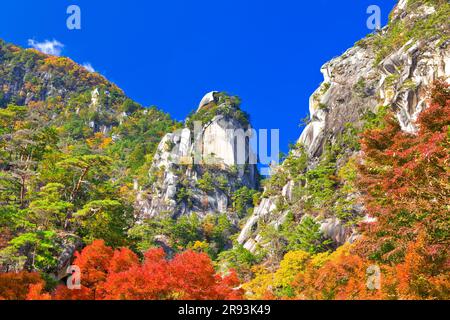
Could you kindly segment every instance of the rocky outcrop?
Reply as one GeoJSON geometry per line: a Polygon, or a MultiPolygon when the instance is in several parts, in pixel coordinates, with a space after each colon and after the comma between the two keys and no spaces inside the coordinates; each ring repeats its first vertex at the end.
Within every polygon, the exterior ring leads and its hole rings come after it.
{"type": "Polygon", "coordinates": [[[378,71],[373,68],[374,60],[374,54],[371,50],[358,47],[350,48],[343,56],[334,59],[323,66],[321,70],[324,77],[324,81],[320,87],[314,92],[310,99],[310,122],[304,130],[300,137],[299,142],[306,146],[311,157],[319,157],[322,153],[325,142],[330,140],[344,129],[346,123],[354,123],[359,121],[364,112],[368,110],[374,110],[378,105],[377,89],[380,85],[380,75],[378,71]]]}
{"type": "MultiPolygon", "coordinates": [[[[413,133],[417,131],[415,121],[420,113],[426,107],[427,89],[432,82],[438,78],[450,79],[450,53],[448,40],[443,42],[441,37],[418,39],[412,39],[400,48],[395,50],[378,62],[378,52],[372,43],[373,39],[389,37],[391,30],[387,27],[347,51],[341,56],[331,60],[321,68],[325,80],[310,98],[310,121],[299,138],[299,144],[303,145],[309,155],[308,168],[312,170],[323,153],[325,144],[333,145],[338,135],[343,132],[348,124],[357,127],[363,125],[363,117],[369,111],[375,112],[380,106],[389,106],[396,114],[403,130],[413,133]]],[[[262,245],[259,230],[261,224],[278,225],[290,209],[279,212],[274,204],[281,200],[288,203],[291,201],[294,182],[290,180],[279,195],[272,195],[263,199],[243,228],[237,241],[252,252],[262,245]]],[[[358,236],[354,228],[345,225],[335,217],[325,217],[318,215],[316,218],[324,235],[331,239],[338,245],[355,240],[358,236]]],[[[410,11],[406,2],[401,0],[392,15],[391,24],[399,20],[406,25],[411,24],[414,19],[427,19],[437,11],[431,6],[423,5],[410,11]]],[[[354,211],[369,222],[371,217],[364,217],[363,207],[355,204],[354,211]]],[[[346,159],[351,156],[351,151],[347,151],[346,159]]],[[[294,212],[298,217],[304,212],[294,212]]],[[[281,171],[288,171],[282,164],[281,171]]]]}
{"type": "Polygon", "coordinates": [[[204,96],[199,104],[197,111],[200,111],[200,109],[209,104],[214,102],[216,98],[215,96],[219,93],[216,91],[211,91],[204,96]]]}
{"type": "Polygon", "coordinates": [[[227,102],[221,101],[220,96],[215,91],[206,95],[202,100],[197,113],[206,107],[214,107],[217,114],[210,120],[204,123],[199,119],[193,123],[193,127],[188,127],[173,133],[167,134],[160,143],[156,153],[150,173],[151,179],[155,182],[151,190],[140,190],[138,195],[137,204],[140,220],[151,218],[170,216],[175,218],[184,215],[196,214],[202,218],[210,214],[228,214],[231,219],[238,222],[231,209],[232,204],[231,199],[233,193],[243,186],[253,189],[258,186],[258,176],[255,156],[251,150],[249,140],[250,126],[227,114],[222,114],[223,110],[231,108],[236,110],[239,106],[231,105],[227,102]]]}
{"type": "Polygon", "coordinates": [[[448,49],[449,41],[439,46],[437,41],[430,43],[425,40],[421,41],[415,43],[411,40],[399,50],[395,52],[382,61],[380,69],[382,73],[381,85],[379,89],[380,95],[384,105],[391,105],[396,112],[398,120],[404,130],[413,133],[417,131],[415,124],[417,117],[426,107],[426,90],[432,82],[438,78],[448,78],[450,74],[450,54],[448,49]],[[424,46],[428,48],[423,49],[424,46]]]}
{"type": "Polygon", "coordinates": [[[78,236],[70,234],[66,234],[60,237],[61,241],[60,246],[61,251],[57,259],[57,264],[56,271],[54,275],[56,280],[60,280],[67,277],[67,269],[72,263],[75,252],[80,251],[83,247],[83,242],[78,236]]]}

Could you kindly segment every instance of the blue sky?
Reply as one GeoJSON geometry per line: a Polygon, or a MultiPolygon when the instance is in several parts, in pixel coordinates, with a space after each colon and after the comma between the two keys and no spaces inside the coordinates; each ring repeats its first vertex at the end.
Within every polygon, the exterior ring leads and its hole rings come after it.
{"type": "Polygon", "coordinates": [[[9,0],[0,2],[0,38],[27,48],[29,39],[39,42],[46,40],[56,40],[65,45],[61,53],[80,63],[89,63],[97,70],[124,90],[128,96],[146,106],[155,105],[168,112],[176,119],[181,120],[192,110],[196,108],[203,95],[212,90],[224,91],[240,96],[243,101],[243,109],[250,113],[255,128],[280,129],[281,149],[287,151],[288,143],[295,142],[301,133],[299,126],[300,120],[308,114],[308,99],[323,79],[319,69],[325,62],[342,53],[370,31],[366,26],[366,10],[369,5],[375,4],[381,7],[383,26],[396,0],[344,0],[340,1],[320,0],[311,1],[289,0],[270,1],[262,0],[193,0],[189,1],[173,0],[130,0],[126,1],[86,0],[49,0],[45,1],[25,0],[9,0]],[[67,6],[77,4],[82,11],[82,29],[74,31],[66,28],[67,6]]]}

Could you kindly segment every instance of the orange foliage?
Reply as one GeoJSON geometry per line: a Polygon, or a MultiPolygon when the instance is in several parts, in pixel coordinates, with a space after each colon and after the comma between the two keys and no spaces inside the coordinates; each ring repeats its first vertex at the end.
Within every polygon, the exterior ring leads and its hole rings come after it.
{"type": "Polygon", "coordinates": [[[56,300],[68,301],[69,300],[94,300],[99,298],[93,294],[92,290],[89,289],[84,286],[83,286],[78,290],[72,290],[68,289],[66,285],[62,285],[58,286],[53,294],[53,299],[56,300]]]}
{"type": "MultiPolygon", "coordinates": [[[[165,253],[162,249],[155,249],[148,251],[142,264],[134,253],[128,249],[124,248],[114,251],[105,245],[103,241],[98,240],[85,248],[81,253],[77,253],[74,264],[81,268],[81,290],[69,290],[66,286],[60,285],[53,294],[53,299],[60,300],[149,300],[172,299],[202,300],[231,299],[242,299],[243,295],[242,289],[234,289],[239,286],[239,281],[234,271],[223,277],[215,273],[211,260],[206,254],[189,251],[176,255],[173,260],[167,260],[165,253]]],[[[35,286],[30,289],[28,299],[46,299],[50,296],[42,292],[42,286],[35,286]]]]}
{"type": "Polygon", "coordinates": [[[25,300],[29,292],[30,287],[34,293],[36,289],[34,286],[43,286],[44,283],[39,274],[37,273],[19,272],[21,273],[0,273],[0,300],[25,300]]]}
{"type": "Polygon", "coordinates": [[[41,67],[42,71],[47,71],[51,69],[54,69],[64,74],[72,75],[81,82],[84,82],[92,86],[101,85],[108,85],[107,80],[103,77],[96,73],[90,72],[70,59],[65,57],[52,56],[48,56],[44,59],[44,63],[41,67]]]}
{"type": "Polygon", "coordinates": [[[165,252],[161,249],[156,249],[146,252],[144,264],[132,267],[127,271],[111,274],[104,286],[106,294],[104,299],[113,300],[147,300],[168,299],[172,296],[169,288],[171,276],[168,270],[168,263],[165,259],[165,252]]]}
{"type": "Polygon", "coordinates": [[[316,267],[311,264],[307,266],[306,271],[298,275],[293,285],[298,299],[308,299],[321,300],[326,299],[349,300],[388,300],[392,299],[409,300],[432,299],[448,299],[450,295],[450,278],[448,257],[440,257],[441,262],[435,261],[428,255],[424,251],[426,243],[424,234],[421,234],[416,242],[411,243],[408,247],[404,261],[394,266],[383,264],[376,264],[356,254],[347,255],[343,254],[327,262],[322,267],[316,267]],[[379,288],[370,287],[368,282],[370,274],[368,272],[371,266],[379,268],[379,288]],[[448,267],[442,267],[442,261],[448,267]]]}
{"type": "Polygon", "coordinates": [[[106,137],[103,133],[99,132],[96,132],[93,137],[86,140],[87,143],[90,148],[95,149],[102,150],[108,147],[113,141],[111,137],[106,137]]]}
{"type": "Polygon", "coordinates": [[[450,191],[449,187],[450,175],[449,167],[450,159],[450,96],[449,85],[441,81],[437,81],[432,88],[429,108],[420,115],[417,122],[419,129],[418,134],[409,134],[402,131],[398,123],[392,115],[387,116],[385,128],[371,130],[363,134],[362,142],[364,161],[360,168],[361,190],[367,190],[365,205],[370,215],[377,218],[376,222],[363,226],[363,238],[357,242],[355,248],[350,255],[343,254],[326,262],[322,267],[309,266],[306,271],[298,276],[294,285],[298,299],[449,299],[450,294],[449,225],[449,207],[450,191]],[[369,266],[377,264],[381,271],[381,290],[369,290],[367,285],[367,271],[369,266]]]}
{"type": "Polygon", "coordinates": [[[334,260],[331,260],[318,269],[311,265],[306,268],[306,272],[299,274],[294,283],[298,299],[328,300],[330,299],[345,300],[361,300],[378,299],[382,298],[381,291],[369,289],[367,285],[367,270],[371,264],[366,260],[356,255],[346,255],[342,254],[334,260]]]}
{"type": "Polygon", "coordinates": [[[137,255],[129,249],[125,248],[122,248],[115,251],[113,256],[110,262],[109,269],[109,273],[118,273],[127,271],[133,267],[139,266],[139,259],[137,255]]]}
{"type": "Polygon", "coordinates": [[[413,299],[413,300],[426,298],[441,299],[449,299],[450,295],[450,262],[447,251],[440,252],[438,251],[430,252],[428,245],[427,236],[421,232],[416,242],[410,243],[407,250],[404,262],[395,267],[395,278],[396,294],[399,299],[413,299]]]}
{"type": "Polygon", "coordinates": [[[75,256],[76,257],[73,264],[79,267],[82,273],[83,284],[87,287],[93,289],[106,280],[107,275],[112,257],[114,256],[114,252],[111,248],[106,246],[103,240],[97,240],[88,246],[80,253],[77,252],[75,256]]]}
{"type": "Polygon", "coordinates": [[[169,264],[170,273],[174,279],[173,285],[174,291],[180,294],[180,298],[187,300],[209,300],[240,299],[242,293],[238,290],[233,289],[239,285],[239,281],[234,271],[222,278],[220,275],[216,275],[210,259],[205,253],[197,253],[190,251],[186,251],[185,253],[177,255],[169,264]]]}
{"type": "Polygon", "coordinates": [[[47,293],[43,293],[44,287],[45,286],[44,283],[40,283],[32,285],[31,284],[29,291],[27,295],[26,300],[51,300],[51,295],[47,293]]]}
{"type": "Polygon", "coordinates": [[[223,278],[219,275],[216,275],[210,259],[206,254],[197,253],[190,251],[185,252],[176,256],[170,261],[166,260],[164,251],[160,249],[149,250],[145,256],[145,260],[143,265],[139,265],[131,264],[129,269],[125,271],[111,273],[103,286],[105,294],[105,299],[121,299],[134,300],[167,299],[202,300],[242,299],[242,291],[233,289],[239,285],[239,280],[234,272],[223,278]]]}
{"type": "Polygon", "coordinates": [[[430,107],[421,114],[418,119],[419,133],[414,135],[403,132],[394,118],[388,118],[386,128],[368,131],[364,134],[362,142],[366,163],[360,168],[362,189],[367,191],[366,206],[371,216],[376,217],[378,222],[366,227],[366,236],[359,247],[359,252],[369,257],[386,262],[401,262],[410,243],[415,241],[421,231],[429,236],[425,246],[430,250],[443,253],[448,247],[448,208],[450,196],[449,181],[450,145],[449,136],[450,114],[450,96],[448,84],[437,82],[431,92],[433,96],[430,107]]]}

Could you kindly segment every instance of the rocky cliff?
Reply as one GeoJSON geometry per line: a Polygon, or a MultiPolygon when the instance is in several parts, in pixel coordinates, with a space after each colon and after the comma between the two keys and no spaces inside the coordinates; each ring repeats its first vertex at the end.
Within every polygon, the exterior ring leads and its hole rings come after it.
{"type": "Polygon", "coordinates": [[[256,165],[256,158],[250,147],[251,127],[248,121],[248,116],[240,110],[239,103],[236,97],[231,97],[218,92],[210,92],[203,98],[196,112],[187,119],[185,128],[166,135],[159,144],[149,174],[153,183],[151,188],[139,191],[137,206],[141,219],[168,217],[176,218],[182,216],[195,214],[202,218],[208,215],[227,214],[228,218],[236,223],[239,219],[232,207],[232,198],[234,193],[241,188],[255,189],[258,185],[258,175],[256,165]]]}
{"type": "Polygon", "coordinates": [[[264,231],[268,225],[277,228],[285,222],[287,216],[292,215],[297,224],[307,216],[313,216],[325,237],[332,239],[336,246],[357,238],[355,227],[359,221],[371,221],[371,217],[365,216],[364,209],[358,199],[359,195],[347,173],[351,170],[359,151],[358,144],[353,141],[353,137],[380,113],[388,109],[395,111],[403,130],[413,133],[417,130],[415,122],[419,113],[426,107],[427,89],[432,82],[439,78],[449,79],[450,73],[449,27],[448,23],[449,5],[446,1],[411,1],[401,0],[392,13],[388,26],[360,41],[341,56],[333,59],[321,68],[325,80],[310,98],[310,121],[299,138],[298,144],[279,168],[274,168],[274,175],[266,185],[263,199],[240,233],[238,242],[253,253],[262,248],[270,247],[270,243],[264,239],[264,231]],[[324,177],[323,172],[328,172],[328,178],[324,177]]]}

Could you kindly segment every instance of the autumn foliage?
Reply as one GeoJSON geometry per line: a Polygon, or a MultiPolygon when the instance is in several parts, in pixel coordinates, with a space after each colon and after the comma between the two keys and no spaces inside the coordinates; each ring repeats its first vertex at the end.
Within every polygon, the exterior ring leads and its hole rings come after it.
{"type": "Polygon", "coordinates": [[[450,203],[450,92],[448,84],[437,80],[430,92],[429,106],[417,119],[417,133],[404,132],[393,114],[388,114],[381,127],[364,132],[361,137],[362,155],[358,167],[358,187],[363,196],[366,213],[373,219],[360,225],[361,238],[352,245],[346,244],[335,251],[318,253],[299,250],[287,252],[276,271],[272,272],[262,265],[252,267],[253,279],[241,287],[234,271],[225,276],[217,274],[209,257],[203,253],[187,251],[168,258],[162,249],[151,249],[141,259],[132,251],[126,248],[112,249],[101,240],[97,240],[76,255],[73,264],[81,268],[81,290],[70,290],[62,284],[51,292],[46,292],[45,284],[38,274],[28,273],[0,274],[0,299],[61,300],[138,300],[171,299],[205,300],[210,299],[241,299],[245,297],[252,299],[335,299],[339,300],[370,299],[450,299],[450,223],[449,219],[450,203]]]}
{"type": "Polygon", "coordinates": [[[360,190],[366,190],[365,203],[369,216],[376,218],[376,222],[362,226],[363,236],[349,252],[338,255],[319,267],[311,265],[299,274],[294,285],[297,298],[306,299],[449,299],[450,295],[449,225],[450,173],[449,169],[450,155],[450,99],[449,86],[445,82],[437,81],[431,90],[429,106],[419,117],[417,123],[419,129],[416,135],[402,131],[392,114],[386,118],[384,127],[365,132],[362,137],[363,163],[359,169],[360,190]],[[380,269],[380,290],[370,290],[367,285],[367,269],[374,264],[380,269]]]}
{"type": "MultiPolygon", "coordinates": [[[[242,299],[243,291],[235,288],[239,286],[239,280],[233,271],[227,277],[216,274],[210,259],[206,254],[189,251],[176,255],[172,260],[167,260],[165,252],[161,249],[153,249],[146,253],[143,263],[140,262],[138,256],[127,248],[122,248],[115,251],[105,245],[103,241],[97,240],[85,248],[81,253],[77,253],[74,263],[81,269],[81,290],[71,290],[61,284],[53,294],[52,298],[58,300],[160,300],[164,299],[207,300],[242,299]]],[[[42,287],[32,287],[28,297],[32,299],[48,298],[48,293],[42,293],[42,287]]]]}
{"type": "Polygon", "coordinates": [[[363,150],[365,154],[365,165],[361,167],[361,186],[368,191],[365,201],[370,215],[377,218],[378,223],[368,226],[366,240],[361,248],[364,254],[380,261],[395,262],[402,261],[409,243],[417,238],[420,231],[424,231],[430,241],[428,251],[433,252],[443,252],[448,245],[449,228],[448,219],[450,192],[449,186],[450,176],[449,166],[450,156],[449,128],[450,122],[450,101],[448,85],[439,81],[433,89],[430,107],[421,114],[418,120],[419,131],[416,135],[402,131],[397,121],[391,117],[386,119],[386,126],[381,129],[372,130],[365,133],[362,140],[363,150]]]}
{"type": "Polygon", "coordinates": [[[418,133],[408,133],[403,131],[392,113],[386,117],[384,127],[365,131],[361,140],[363,155],[359,171],[359,189],[365,193],[364,200],[368,215],[377,220],[361,225],[362,238],[354,244],[339,248],[336,252],[311,255],[297,253],[303,264],[300,269],[291,262],[287,272],[283,264],[292,258],[291,252],[287,254],[276,273],[259,275],[244,287],[248,289],[254,298],[326,299],[350,300],[355,299],[450,299],[450,262],[449,258],[450,238],[449,212],[450,208],[450,93],[448,84],[442,81],[436,81],[430,93],[429,107],[417,119],[418,133]],[[379,271],[379,288],[368,285],[371,270],[379,271]],[[279,276],[288,273],[296,270],[296,278],[290,283],[284,285],[279,276]]]}
{"type": "MultiPolygon", "coordinates": [[[[106,79],[98,74],[87,71],[85,68],[77,64],[68,58],[55,56],[48,56],[44,55],[45,59],[43,64],[40,69],[45,72],[46,72],[52,69],[57,72],[63,74],[68,74],[75,77],[80,80],[91,85],[106,85],[107,83],[106,79]]],[[[35,50],[29,49],[29,50],[42,57],[42,53],[38,52],[35,50]]]]}
{"type": "Polygon", "coordinates": [[[25,300],[30,292],[34,293],[38,285],[42,290],[44,282],[38,273],[18,272],[20,273],[0,273],[0,300],[25,300]]]}

